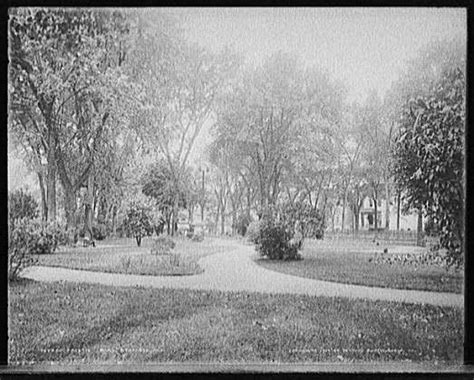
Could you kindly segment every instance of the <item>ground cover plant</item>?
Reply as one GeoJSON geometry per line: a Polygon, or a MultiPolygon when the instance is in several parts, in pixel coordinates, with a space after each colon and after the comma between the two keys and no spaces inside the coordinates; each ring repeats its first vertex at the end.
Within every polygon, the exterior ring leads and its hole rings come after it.
{"type": "Polygon", "coordinates": [[[154,239],[150,238],[144,238],[140,247],[136,246],[133,239],[123,238],[119,239],[113,239],[98,242],[97,247],[77,248],[62,247],[53,255],[38,255],[38,265],[63,267],[76,269],[117,273],[148,275],[189,275],[201,273],[202,271],[197,262],[201,258],[228,249],[233,242],[224,240],[218,240],[209,238],[199,243],[183,238],[174,239],[176,246],[171,255],[156,255],[151,253],[154,239]]]}
{"type": "Polygon", "coordinates": [[[254,293],[235,293],[166,289],[125,288],[73,283],[41,283],[25,280],[10,287],[9,360],[10,364],[68,363],[213,362],[300,362],[323,361],[337,362],[384,361],[405,361],[437,363],[458,363],[462,360],[463,320],[463,309],[387,302],[289,295],[270,295],[254,293]]]}
{"type": "Polygon", "coordinates": [[[447,270],[437,265],[405,265],[400,262],[379,262],[373,259],[377,256],[389,256],[396,248],[389,245],[379,245],[369,242],[307,240],[301,253],[304,260],[289,262],[283,262],[274,260],[256,259],[258,264],[268,269],[296,276],[322,280],[362,285],[406,289],[411,289],[444,292],[462,293],[464,281],[463,272],[452,269],[447,270]],[[386,247],[388,253],[382,253],[386,247]]]}

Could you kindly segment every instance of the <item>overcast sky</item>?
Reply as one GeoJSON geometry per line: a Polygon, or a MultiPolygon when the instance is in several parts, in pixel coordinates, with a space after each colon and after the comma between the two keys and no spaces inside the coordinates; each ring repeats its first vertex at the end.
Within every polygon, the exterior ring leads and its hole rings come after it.
{"type": "Polygon", "coordinates": [[[466,11],[461,8],[206,8],[172,8],[167,10],[182,20],[187,38],[212,49],[220,49],[226,45],[231,46],[246,57],[249,62],[258,63],[273,52],[280,50],[296,54],[306,63],[327,69],[334,77],[343,81],[347,87],[350,100],[362,100],[370,89],[374,88],[382,95],[396,78],[406,59],[412,57],[418,49],[434,38],[442,38],[462,35],[465,39],[466,31],[466,11]]]}

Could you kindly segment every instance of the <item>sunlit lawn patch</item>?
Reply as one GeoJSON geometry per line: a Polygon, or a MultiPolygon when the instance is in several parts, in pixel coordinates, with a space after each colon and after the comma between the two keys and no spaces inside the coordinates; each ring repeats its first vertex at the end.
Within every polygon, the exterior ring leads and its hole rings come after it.
{"type": "Polygon", "coordinates": [[[396,248],[381,244],[377,247],[374,243],[351,241],[306,241],[302,252],[303,260],[287,262],[264,260],[258,259],[257,263],[265,268],[297,276],[329,281],[371,286],[459,293],[463,292],[464,275],[462,271],[446,270],[442,267],[422,265],[418,266],[382,263],[374,264],[373,259],[375,250],[382,254],[384,248],[388,247],[388,255],[396,248]]]}
{"type": "Polygon", "coordinates": [[[9,363],[87,363],[199,361],[252,362],[274,361],[289,362],[330,361],[344,362],[373,361],[424,361],[446,363],[458,363],[462,360],[463,320],[462,309],[336,298],[284,295],[273,295],[165,289],[117,288],[107,286],[67,283],[40,283],[24,281],[10,286],[9,351],[9,363]]]}
{"type": "Polygon", "coordinates": [[[38,265],[55,266],[94,271],[148,275],[190,275],[203,272],[197,262],[201,258],[230,248],[232,242],[208,238],[201,242],[194,242],[184,238],[176,238],[176,245],[171,255],[159,256],[150,254],[152,238],[144,238],[141,248],[137,246],[133,239],[117,239],[98,242],[97,247],[77,248],[69,248],[63,247],[53,255],[38,255],[38,265]]]}

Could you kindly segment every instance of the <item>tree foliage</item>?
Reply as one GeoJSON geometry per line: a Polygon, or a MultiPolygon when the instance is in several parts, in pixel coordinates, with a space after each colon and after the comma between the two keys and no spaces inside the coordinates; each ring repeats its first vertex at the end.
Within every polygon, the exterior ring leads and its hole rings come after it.
{"type": "Polygon", "coordinates": [[[426,215],[434,220],[440,228],[442,247],[447,248],[453,263],[460,264],[463,260],[464,224],[464,143],[465,121],[465,76],[462,68],[457,67],[443,71],[434,91],[430,94],[407,103],[402,116],[401,127],[394,150],[394,174],[399,185],[404,191],[404,199],[410,207],[423,208],[426,215]]]}

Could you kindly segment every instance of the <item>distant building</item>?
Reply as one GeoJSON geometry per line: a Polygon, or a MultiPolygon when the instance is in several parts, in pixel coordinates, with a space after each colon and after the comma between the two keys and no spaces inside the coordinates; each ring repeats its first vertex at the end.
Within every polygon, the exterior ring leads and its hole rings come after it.
{"type": "MultiPolygon", "coordinates": [[[[375,230],[375,205],[373,199],[366,197],[363,202],[358,218],[359,218],[359,230],[375,230]]],[[[405,216],[400,210],[399,223],[399,229],[402,231],[416,231],[417,227],[418,215],[415,213],[411,213],[405,216]]],[[[386,204],[384,199],[379,199],[377,203],[377,227],[380,229],[384,229],[386,220],[386,204]]],[[[333,221],[329,220],[327,222],[327,229],[330,230],[340,231],[342,222],[342,204],[336,207],[333,221]]],[[[397,200],[395,197],[390,200],[389,209],[389,230],[397,230],[397,200]]],[[[345,231],[350,231],[355,229],[356,222],[355,219],[356,217],[348,205],[345,210],[344,227],[345,231]]]]}

